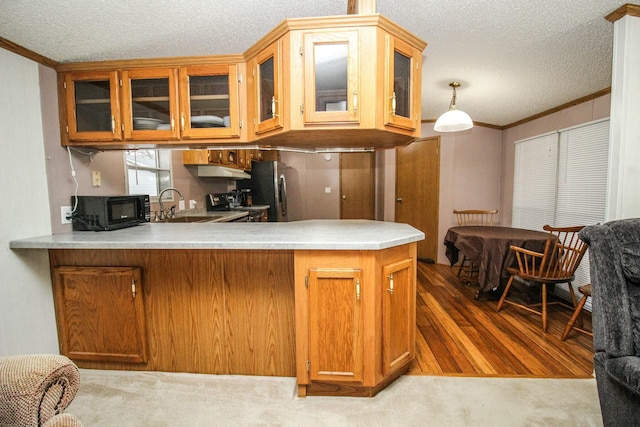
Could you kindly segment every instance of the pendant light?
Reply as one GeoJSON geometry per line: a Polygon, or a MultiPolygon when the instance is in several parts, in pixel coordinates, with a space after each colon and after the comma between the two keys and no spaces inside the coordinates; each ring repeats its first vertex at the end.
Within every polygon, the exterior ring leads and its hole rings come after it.
{"type": "Polygon", "coordinates": [[[434,130],[438,132],[453,132],[466,130],[473,127],[473,122],[468,114],[456,108],[456,88],[460,87],[460,83],[455,81],[448,84],[453,88],[453,94],[449,108],[450,109],[439,117],[434,126],[434,130]]]}

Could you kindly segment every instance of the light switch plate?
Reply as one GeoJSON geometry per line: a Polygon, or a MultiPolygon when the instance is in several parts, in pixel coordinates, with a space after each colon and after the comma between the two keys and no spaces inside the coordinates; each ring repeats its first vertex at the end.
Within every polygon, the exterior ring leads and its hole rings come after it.
{"type": "Polygon", "coordinates": [[[95,187],[100,187],[101,185],[101,173],[98,171],[93,171],[92,174],[92,185],[95,187]]]}

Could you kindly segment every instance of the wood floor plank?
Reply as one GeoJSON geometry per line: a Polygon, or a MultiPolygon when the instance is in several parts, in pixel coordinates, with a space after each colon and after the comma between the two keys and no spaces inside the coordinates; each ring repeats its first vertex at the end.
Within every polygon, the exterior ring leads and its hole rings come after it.
{"type": "Polygon", "coordinates": [[[437,314],[440,321],[449,334],[477,371],[482,374],[494,374],[497,372],[478,349],[470,338],[464,333],[462,328],[457,324],[451,316],[449,316],[433,297],[432,295],[428,294],[425,297],[426,301],[431,305],[431,309],[437,314]]]}
{"type": "MultiPolygon", "coordinates": [[[[542,378],[582,378],[593,377],[593,345],[591,337],[574,331],[564,343],[560,338],[571,313],[569,310],[555,306],[550,310],[548,332],[542,332],[540,317],[510,306],[496,313],[496,301],[475,300],[476,287],[463,284],[457,276],[457,269],[445,265],[420,263],[418,265],[416,359],[408,372],[413,375],[506,376],[542,378]]],[[[590,314],[584,313],[585,328],[591,328],[590,314]]]]}

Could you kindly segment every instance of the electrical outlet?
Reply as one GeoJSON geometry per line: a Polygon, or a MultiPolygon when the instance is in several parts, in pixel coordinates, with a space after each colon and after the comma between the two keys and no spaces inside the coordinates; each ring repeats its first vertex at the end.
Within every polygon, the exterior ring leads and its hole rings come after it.
{"type": "Polygon", "coordinates": [[[72,214],[72,207],[70,206],[61,206],[61,223],[64,224],[69,224],[73,222],[70,218],[72,214]],[[69,219],[66,218],[69,217],[69,219]]]}

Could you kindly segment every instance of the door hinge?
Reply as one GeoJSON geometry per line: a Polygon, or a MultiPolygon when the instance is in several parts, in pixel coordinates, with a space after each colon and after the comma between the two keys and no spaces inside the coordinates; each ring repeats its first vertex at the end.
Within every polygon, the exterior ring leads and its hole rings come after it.
{"type": "Polygon", "coordinates": [[[64,128],[66,128],[66,132],[68,135],[69,131],[69,126],[68,125],[64,128]]]}
{"type": "Polygon", "coordinates": [[[310,372],[310,362],[308,359],[306,362],[306,368],[307,372],[310,372]]]}
{"type": "Polygon", "coordinates": [[[238,82],[241,83],[242,83],[242,77],[243,79],[242,73],[239,73],[238,76],[238,82]]]}
{"type": "Polygon", "coordinates": [[[131,289],[133,298],[137,297],[136,296],[136,285],[134,277],[132,277],[131,280],[131,289]]]}
{"type": "Polygon", "coordinates": [[[63,87],[66,91],[67,87],[67,83],[65,82],[63,82],[63,87]]]}
{"type": "Polygon", "coordinates": [[[304,114],[304,105],[302,102],[300,105],[300,114],[304,114]]]}
{"type": "Polygon", "coordinates": [[[243,127],[243,120],[240,120],[239,123],[239,128],[242,129],[243,127]]]}
{"type": "Polygon", "coordinates": [[[356,279],[356,299],[359,300],[360,300],[361,289],[360,280],[361,279],[356,279]]]}
{"type": "Polygon", "coordinates": [[[120,79],[119,82],[120,87],[124,86],[123,85],[123,81],[124,80],[120,79]]]}
{"type": "Polygon", "coordinates": [[[308,288],[309,286],[309,277],[307,276],[305,276],[305,287],[308,288]]]}
{"type": "Polygon", "coordinates": [[[299,51],[299,55],[302,56],[304,55],[304,50],[303,46],[300,46],[299,51]]]}

